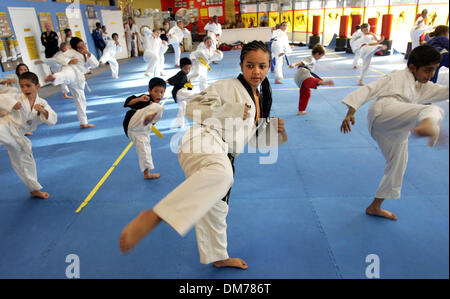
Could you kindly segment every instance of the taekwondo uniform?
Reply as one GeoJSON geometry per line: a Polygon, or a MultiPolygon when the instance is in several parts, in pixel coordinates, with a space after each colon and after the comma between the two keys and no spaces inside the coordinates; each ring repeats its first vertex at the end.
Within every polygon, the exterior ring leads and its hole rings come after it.
{"type": "Polygon", "coordinates": [[[420,38],[424,32],[431,29],[433,27],[427,27],[425,23],[426,21],[421,15],[416,21],[413,28],[410,32],[410,35],[412,43],[411,51],[415,48],[419,46],[420,46],[420,38]]]}
{"type": "Polygon", "coordinates": [[[147,169],[150,170],[154,169],[154,166],[151,153],[150,136],[152,125],[161,119],[163,111],[163,107],[157,103],[155,103],[151,100],[147,102],[138,102],[130,106],[127,104],[132,100],[136,98],[136,96],[127,97],[124,107],[127,108],[132,108],[126,114],[123,124],[125,134],[126,134],[133,143],[135,145],[139,160],[140,171],[143,172],[147,169]],[[149,115],[156,114],[151,123],[144,125],[144,119],[149,115]]]}
{"type": "Polygon", "coordinates": [[[355,31],[352,36],[349,43],[350,43],[351,48],[354,53],[353,67],[357,67],[359,62],[360,54],[361,43],[362,39],[360,38],[365,34],[360,30],[362,29],[359,29],[355,31]]]}
{"type": "Polygon", "coordinates": [[[272,57],[275,58],[275,76],[276,80],[283,80],[283,62],[285,58],[284,56],[279,57],[279,54],[283,53],[287,54],[292,52],[287,34],[283,30],[279,29],[273,32],[272,40],[272,57]]]}
{"type": "Polygon", "coordinates": [[[372,57],[376,54],[375,53],[379,51],[382,46],[381,44],[373,45],[374,46],[368,45],[375,42],[376,42],[373,35],[371,34],[362,34],[364,35],[360,38],[358,40],[360,46],[359,50],[359,54],[362,60],[363,60],[363,64],[360,75],[360,80],[363,80],[369,69],[372,57]]]}
{"type": "Polygon", "coordinates": [[[159,37],[155,38],[151,30],[147,28],[144,28],[143,42],[144,52],[143,57],[144,61],[148,63],[148,66],[146,70],[146,75],[148,76],[155,77],[159,75],[160,65],[159,66],[160,60],[160,54],[161,50],[164,46],[161,39],[159,37]]]}
{"type": "Polygon", "coordinates": [[[214,23],[209,23],[205,25],[204,30],[207,31],[207,36],[209,36],[212,38],[214,50],[215,49],[217,48],[218,41],[218,37],[222,34],[222,27],[220,23],[216,23],[212,22],[214,23]]]}
{"type": "Polygon", "coordinates": [[[133,50],[133,56],[136,57],[138,56],[137,40],[137,36],[134,36],[135,33],[138,34],[137,27],[137,25],[132,23],[131,28],[128,22],[125,27],[125,31],[127,35],[126,41],[127,41],[128,56],[131,57],[132,55],[132,48],[133,50]]]}
{"type": "Polygon", "coordinates": [[[177,26],[174,26],[169,30],[168,35],[170,36],[169,39],[170,44],[172,45],[175,53],[174,60],[174,64],[178,66],[180,64],[180,60],[181,54],[180,45],[183,41],[184,36],[185,37],[189,37],[190,33],[189,29],[183,28],[185,29],[181,29],[177,26]]]}
{"type": "Polygon", "coordinates": [[[183,71],[179,71],[176,75],[168,79],[168,83],[174,86],[172,90],[172,95],[174,100],[178,105],[179,107],[175,124],[175,127],[185,127],[185,115],[187,100],[195,94],[192,90],[192,88],[186,85],[188,82],[188,77],[183,71]]]}
{"type": "MultiPolygon", "coordinates": [[[[273,122],[269,122],[264,118],[259,122],[258,129],[255,125],[256,110],[251,89],[241,75],[238,79],[228,79],[217,81],[201,93],[193,97],[187,102],[186,115],[196,123],[184,135],[180,144],[178,158],[186,176],[186,180],[159,202],[153,209],[156,214],[183,236],[195,225],[197,242],[200,255],[200,262],[206,264],[228,258],[227,248],[226,221],[228,210],[226,198],[234,181],[232,159],[242,152],[245,146],[258,130],[258,137],[269,137],[269,146],[276,142],[280,144],[287,141],[287,134],[267,134],[273,131],[273,122]],[[251,105],[247,119],[243,120],[245,105],[251,105]]],[[[260,99],[261,115],[269,116],[271,103],[266,103],[260,99]]]]}
{"type": "Polygon", "coordinates": [[[192,67],[193,69],[191,73],[188,77],[192,82],[197,79],[199,80],[199,84],[200,92],[204,90],[208,87],[207,80],[208,70],[210,70],[209,63],[213,61],[219,61],[223,59],[223,55],[222,51],[218,50],[212,46],[208,49],[203,42],[199,44],[196,50],[190,54],[190,58],[192,61],[193,65],[192,67]]]}
{"type": "Polygon", "coordinates": [[[119,78],[118,73],[119,75],[119,65],[115,57],[118,54],[122,51],[122,47],[120,45],[116,45],[116,42],[113,40],[107,40],[105,49],[103,50],[103,54],[99,61],[100,62],[104,64],[104,63],[109,62],[109,65],[112,73],[112,77],[115,79],[119,78]]]}
{"type": "Polygon", "coordinates": [[[0,87],[0,94],[20,93],[21,91],[20,87],[19,82],[18,76],[14,73],[9,75],[8,75],[1,80],[0,81],[7,80],[16,80],[16,82],[14,83],[8,83],[0,87]]]}
{"type": "Polygon", "coordinates": [[[24,94],[0,94],[0,111],[6,112],[5,116],[0,118],[0,145],[5,146],[10,157],[11,164],[14,170],[29,190],[30,192],[42,190],[42,188],[37,179],[37,174],[36,165],[32,151],[32,143],[25,135],[25,133],[34,131],[40,123],[45,123],[49,125],[55,125],[57,121],[57,115],[48,104],[45,100],[37,96],[35,103],[40,105],[48,111],[48,119],[41,113],[35,110],[34,107],[30,107],[29,101],[24,94]],[[13,109],[17,102],[22,103],[22,108],[18,110],[13,109]]]}
{"type": "Polygon", "coordinates": [[[80,125],[87,125],[88,123],[86,112],[87,104],[84,89],[86,85],[86,80],[84,75],[88,72],[90,67],[94,68],[99,65],[97,58],[91,53],[90,57],[85,59],[84,55],[72,49],[70,49],[60,55],[56,58],[57,62],[63,66],[60,72],[54,74],[55,79],[52,83],[53,85],[66,84],[74,98],[74,102],[76,107],[78,118],[80,125]],[[77,64],[68,64],[73,58],[78,60],[77,64]]]}
{"type": "Polygon", "coordinates": [[[434,125],[434,129],[439,133],[439,126],[444,116],[444,111],[435,105],[425,105],[423,104],[448,99],[449,95],[448,86],[441,86],[428,82],[424,84],[416,81],[412,73],[407,69],[394,71],[374,82],[362,87],[348,95],[342,102],[356,110],[371,99],[376,98],[370,107],[368,113],[368,128],[371,135],[377,143],[386,161],[386,165],[383,177],[375,195],[376,198],[400,198],[403,177],[405,172],[408,158],[408,139],[410,132],[422,121],[427,118],[431,119],[434,125]]]}

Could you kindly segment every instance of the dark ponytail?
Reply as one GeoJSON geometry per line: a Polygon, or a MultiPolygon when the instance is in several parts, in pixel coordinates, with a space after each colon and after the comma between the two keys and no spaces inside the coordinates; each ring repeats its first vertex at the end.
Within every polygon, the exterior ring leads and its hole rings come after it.
{"type": "Polygon", "coordinates": [[[438,25],[433,32],[429,33],[429,37],[434,37],[443,35],[447,35],[449,32],[449,27],[445,25],[438,25]]]}

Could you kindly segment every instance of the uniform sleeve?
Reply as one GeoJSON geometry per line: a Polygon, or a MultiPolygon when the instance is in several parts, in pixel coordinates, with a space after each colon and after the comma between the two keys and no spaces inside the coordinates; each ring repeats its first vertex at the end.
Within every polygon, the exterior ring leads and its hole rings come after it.
{"type": "Polygon", "coordinates": [[[91,56],[87,59],[86,64],[87,67],[95,68],[99,66],[99,63],[97,59],[94,54],[91,53],[91,56]]]}
{"type": "Polygon", "coordinates": [[[179,72],[180,73],[178,73],[172,77],[168,79],[168,83],[173,86],[178,85],[182,83],[183,76],[184,75],[179,72]]]}
{"type": "Polygon", "coordinates": [[[48,119],[45,118],[44,114],[41,113],[39,117],[42,122],[52,126],[56,124],[57,122],[57,115],[56,113],[51,107],[48,103],[48,102],[42,99],[40,104],[48,113],[48,119]]]}
{"type": "Polygon", "coordinates": [[[448,99],[449,99],[449,87],[447,86],[435,84],[431,82],[429,82],[422,86],[422,90],[420,94],[420,100],[417,102],[422,104],[426,103],[429,103],[441,101],[448,99]]]}
{"type": "Polygon", "coordinates": [[[191,32],[186,28],[184,28],[183,33],[184,37],[189,37],[191,32]]]}
{"type": "Polygon", "coordinates": [[[134,95],[133,95],[131,96],[126,99],[123,107],[128,108],[130,108],[130,106],[128,105],[130,101],[138,97],[134,95]]]}
{"type": "Polygon", "coordinates": [[[363,105],[368,102],[373,98],[378,97],[384,95],[392,95],[392,87],[391,89],[392,84],[396,84],[394,78],[389,74],[373,82],[362,87],[351,93],[342,100],[342,103],[357,110],[363,105]]]}
{"type": "Polygon", "coordinates": [[[68,52],[73,50],[69,50],[57,56],[55,59],[57,63],[63,66],[67,66],[72,59],[70,56],[70,52],[68,52]]]}
{"type": "Polygon", "coordinates": [[[207,23],[204,27],[204,29],[205,31],[212,30],[212,27],[210,23],[207,23]]]}
{"type": "Polygon", "coordinates": [[[14,106],[16,105],[18,101],[16,98],[18,95],[19,94],[14,94],[10,93],[12,94],[0,94],[0,110],[2,110],[9,113],[10,112],[12,111],[14,106]]]}
{"type": "Polygon", "coordinates": [[[277,122],[272,119],[270,122],[266,122],[258,128],[257,134],[256,134],[250,139],[248,144],[254,148],[273,148],[281,145],[287,142],[288,138],[286,130],[282,133],[278,133],[278,129],[277,122]]]}
{"type": "Polygon", "coordinates": [[[236,96],[236,90],[229,90],[230,94],[224,91],[220,93],[213,84],[201,93],[193,97],[187,102],[186,109],[186,116],[190,119],[197,122],[202,122],[209,118],[217,119],[223,121],[227,118],[243,118],[245,104],[230,101],[236,96]]]}

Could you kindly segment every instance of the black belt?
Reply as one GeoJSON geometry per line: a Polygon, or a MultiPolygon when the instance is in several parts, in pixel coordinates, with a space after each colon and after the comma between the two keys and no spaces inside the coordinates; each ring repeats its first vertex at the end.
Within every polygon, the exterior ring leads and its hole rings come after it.
{"type": "MultiPolygon", "coordinates": [[[[230,161],[232,167],[233,173],[233,177],[234,175],[235,170],[234,165],[234,161],[235,157],[232,154],[228,153],[228,157],[230,161]]],[[[228,205],[230,193],[231,193],[231,186],[225,197],[221,199],[223,200],[222,201],[226,202],[227,204],[228,205]]]]}

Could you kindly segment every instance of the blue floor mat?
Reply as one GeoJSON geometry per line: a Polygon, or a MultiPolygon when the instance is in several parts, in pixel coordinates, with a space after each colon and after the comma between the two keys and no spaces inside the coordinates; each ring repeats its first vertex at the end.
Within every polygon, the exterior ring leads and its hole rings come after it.
{"type": "MultiPolygon", "coordinates": [[[[442,148],[429,148],[423,139],[409,139],[409,161],[404,180],[401,200],[387,200],[383,207],[394,212],[400,219],[395,222],[365,215],[364,211],[371,201],[383,174],[384,159],[376,143],[369,135],[366,117],[369,104],[364,106],[355,114],[356,122],[351,134],[344,135],[338,130],[348,108],[340,102],[347,94],[357,89],[359,70],[352,70],[353,54],[329,52],[316,66],[316,73],[325,79],[334,81],[335,87],[320,87],[312,92],[306,115],[297,116],[299,90],[293,80],[295,70],[284,67],[284,84],[273,84],[273,115],[284,119],[289,141],[270,153],[244,153],[236,159],[235,181],[231,193],[228,221],[228,247],[230,256],[243,258],[249,265],[248,270],[222,269],[200,264],[194,229],[182,238],[168,224],[162,223],[128,255],[121,255],[118,248],[119,236],[124,226],[142,210],[151,208],[184,180],[185,176],[178,162],[176,151],[177,140],[184,132],[172,128],[178,109],[171,96],[171,86],[166,91],[166,102],[163,117],[155,126],[164,134],[164,139],[151,134],[152,154],[156,171],[162,175],[159,180],[146,181],[140,172],[135,146],[131,148],[80,213],[74,213],[131,141],[123,133],[124,101],[129,95],[147,93],[148,78],[144,76],[146,65],[140,56],[120,64],[120,80],[112,80],[109,71],[87,80],[93,92],[86,92],[89,122],[97,125],[92,129],[81,131],[72,100],[62,100],[60,94],[49,97],[48,102],[58,114],[58,124],[53,127],[42,125],[31,138],[40,182],[51,196],[48,200],[30,199],[28,191],[11,168],[8,155],[4,147],[0,148],[0,245],[0,278],[65,278],[66,256],[76,253],[80,259],[80,274],[82,278],[276,278],[365,278],[368,254],[379,255],[381,278],[448,278],[449,256],[449,161],[448,144],[442,148]],[[271,153],[276,158],[276,163],[264,165],[259,163],[271,153]]],[[[402,54],[374,58],[365,83],[372,82],[394,69],[402,69],[406,66],[402,54]]],[[[219,65],[213,65],[208,82],[236,76],[240,73],[239,51],[228,51],[219,65]]],[[[288,59],[291,63],[309,55],[311,50],[297,47],[288,59]]],[[[179,72],[173,65],[173,54],[166,54],[166,78],[179,72]]],[[[448,133],[448,114],[442,124],[448,133]]],[[[275,74],[269,73],[269,78],[272,84],[275,74]]]]}

